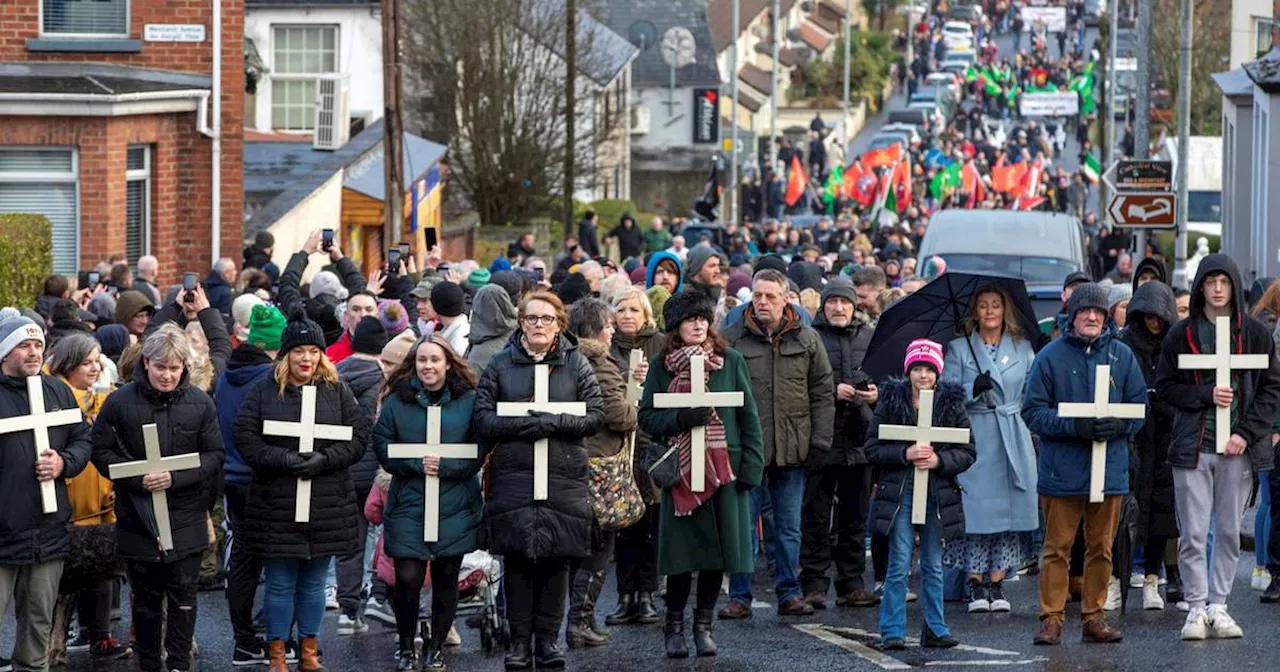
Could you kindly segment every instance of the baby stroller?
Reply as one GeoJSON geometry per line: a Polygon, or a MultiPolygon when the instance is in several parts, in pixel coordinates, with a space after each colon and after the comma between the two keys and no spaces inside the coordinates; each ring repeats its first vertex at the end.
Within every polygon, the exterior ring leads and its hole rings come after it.
{"type": "MultiPolygon", "coordinates": [[[[497,599],[502,573],[501,564],[484,550],[476,550],[464,556],[459,574],[459,600],[456,617],[466,619],[467,625],[480,630],[482,649],[487,654],[492,654],[496,651],[504,651],[510,638],[509,624],[498,606],[497,599]]],[[[426,642],[429,638],[430,621],[424,620],[419,623],[420,634],[426,642]]]]}

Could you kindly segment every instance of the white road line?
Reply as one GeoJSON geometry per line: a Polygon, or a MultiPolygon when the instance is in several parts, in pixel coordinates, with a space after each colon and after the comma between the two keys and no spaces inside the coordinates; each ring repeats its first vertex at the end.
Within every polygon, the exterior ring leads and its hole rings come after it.
{"type": "Polygon", "coordinates": [[[1040,658],[1016,660],[985,660],[963,661],[925,661],[923,666],[1013,666],[1041,664],[1049,661],[1047,657],[1038,657],[1040,658]]]}
{"type": "MultiPolygon", "coordinates": [[[[1024,655],[1019,652],[1003,650],[964,644],[959,644],[952,650],[967,651],[988,655],[1005,656],[1015,656],[1024,655]]],[[[879,634],[856,628],[849,628],[825,626],[826,629],[833,632],[841,632],[857,636],[879,638],[879,634]]],[[[919,645],[919,640],[912,637],[908,637],[904,640],[910,645],[919,645]]]]}
{"type": "MultiPolygon", "coordinates": [[[[791,626],[804,633],[841,648],[883,669],[890,670],[902,670],[914,667],[858,641],[840,635],[842,634],[879,640],[879,634],[856,628],[831,627],[818,624],[799,624],[791,626]]],[[[994,660],[944,660],[924,661],[918,665],[937,667],[948,666],[1018,666],[1039,664],[1049,661],[1044,656],[1027,659],[1020,658],[1013,660],[1006,658],[994,660]]],[[[1018,652],[962,644],[952,649],[986,655],[1003,656],[1018,656],[1025,655],[1018,652]]],[[[914,647],[919,645],[919,639],[907,637],[906,642],[914,647]]]]}
{"type": "Polygon", "coordinates": [[[866,645],[831,632],[819,624],[800,624],[791,626],[804,633],[839,647],[885,670],[911,670],[912,666],[884,654],[866,645]]]}

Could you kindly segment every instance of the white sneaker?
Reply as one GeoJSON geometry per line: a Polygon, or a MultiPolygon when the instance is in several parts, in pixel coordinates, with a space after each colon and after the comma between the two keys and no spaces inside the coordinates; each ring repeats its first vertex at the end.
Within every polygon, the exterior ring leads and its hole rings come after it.
{"type": "Polygon", "coordinates": [[[451,626],[444,642],[444,646],[460,646],[462,642],[459,634],[455,627],[451,626]]]}
{"type": "Polygon", "coordinates": [[[1114,611],[1120,609],[1122,602],[1120,580],[1113,576],[1110,579],[1108,584],[1106,601],[1104,605],[1104,610],[1109,611],[1114,611]]]}
{"type": "Polygon", "coordinates": [[[1129,581],[1129,587],[1139,589],[1144,587],[1145,577],[1141,572],[1132,572],[1129,581]]]}
{"type": "Polygon", "coordinates": [[[1264,567],[1256,567],[1252,569],[1251,582],[1251,589],[1264,592],[1270,583],[1271,576],[1268,570],[1264,567]]]}
{"type": "Polygon", "coordinates": [[[1189,611],[1181,631],[1181,639],[1185,641],[1195,641],[1204,640],[1208,637],[1209,617],[1207,611],[1203,608],[1196,608],[1189,611]]]}
{"type": "Polygon", "coordinates": [[[1159,593],[1158,578],[1156,575],[1149,575],[1145,577],[1142,588],[1143,604],[1144,610],[1163,610],[1165,606],[1164,601],[1159,593]]]}
{"type": "Polygon", "coordinates": [[[1190,611],[1190,606],[1188,602],[1184,601],[1180,601],[1175,604],[1175,608],[1179,611],[1186,613],[1190,611]]]}
{"type": "Polygon", "coordinates": [[[326,610],[335,610],[340,608],[337,596],[337,590],[336,586],[327,586],[325,590],[326,610]]]}
{"type": "Polygon", "coordinates": [[[353,618],[345,614],[341,614],[338,619],[337,634],[341,636],[349,636],[368,632],[369,626],[363,619],[358,616],[353,618]]]}
{"type": "Polygon", "coordinates": [[[1207,614],[1210,636],[1223,639],[1242,638],[1244,633],[1241,628],[1229,614],[1225,604],[1211,604],[1207,610],[1207,614]]]}

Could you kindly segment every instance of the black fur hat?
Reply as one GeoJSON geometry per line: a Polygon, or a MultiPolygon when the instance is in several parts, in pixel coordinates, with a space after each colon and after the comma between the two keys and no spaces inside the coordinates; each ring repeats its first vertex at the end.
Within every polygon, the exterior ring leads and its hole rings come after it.
{"type": "Polygon", "coordinates": [[[663,308],[663,317],[665,330],[668,334],[677,331],[681,322],[696,317],[702,317],[710,323],[714,322],[714,305],[704,294],[697,292],[684,291],[671,297],[666,302],[663,308]]]}

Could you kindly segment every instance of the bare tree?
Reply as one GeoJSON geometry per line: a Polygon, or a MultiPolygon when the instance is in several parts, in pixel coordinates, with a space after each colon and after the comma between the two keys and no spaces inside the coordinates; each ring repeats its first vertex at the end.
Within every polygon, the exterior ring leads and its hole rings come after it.
{"type": "MultiPolygon", "coordinates": [[[[1230,5],[1217,0],[1192,0],[1193,23],[1196,27],[1192,49],[1192,88],[1190,99],[1192,134],[1220,134],[1221,114],[1221,93],[1211,78],[1212,74],[1227,69],[1230,44],[1230,5]]],[[[1157,0],[1154,8],[1151,40],[1152,50],[1152,74],[1159,87],[1169,90],[1171,102],[1178,100],[1181,32],[1179,2],[1175,0],[1157,0]]]]}
{"type": "Polygon", "coordinates": [[[566,12],[561,0],[404,0],[405,129],[450,144],[450,183],[479,214],[482,225],[516,223],[540,216],[555,216],[559,211],[567,152],[571,154],[576,186],[590,185],[594,179],[595,141],[601,123],[594,113],[596,97],[590,74],[607,71],[608,57],[598,45],[593,26],[578,25],[575,64],[579,73],[573,117],[576,132],[571,146],[567,146],[566,71],[566,12]]]}

